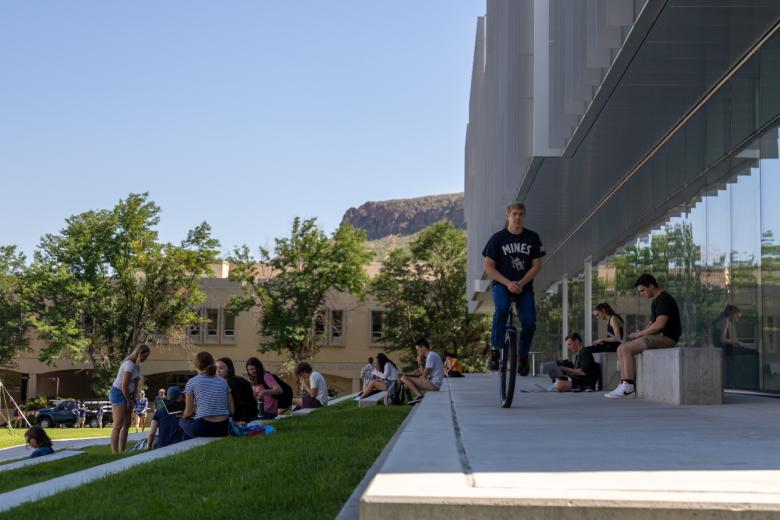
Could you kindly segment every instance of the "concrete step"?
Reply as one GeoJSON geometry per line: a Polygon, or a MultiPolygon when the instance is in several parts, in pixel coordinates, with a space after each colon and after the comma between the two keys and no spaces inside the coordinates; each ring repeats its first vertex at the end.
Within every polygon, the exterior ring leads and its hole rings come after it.
{"type": "Polygon", "coordinates": [[[361,399],[358,402],[360,408],[374,406],[378,404],[382,404],[384,402],[384,398],[387,392],[383,391],[361,399]]]}

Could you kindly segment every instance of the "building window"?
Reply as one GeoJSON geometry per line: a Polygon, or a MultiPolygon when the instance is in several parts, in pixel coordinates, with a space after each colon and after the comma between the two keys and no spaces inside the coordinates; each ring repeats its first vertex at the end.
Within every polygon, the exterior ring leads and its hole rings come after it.
{"type": "Polygon", "coordinates": [[[219,314],[219,309],[212,309],[206,309],[206,343],[210,344],[214,344],[218,343],[219,314]]]}
{"type": "Polygon", "coordinates": [[[235,315],[230,314],[224,311],[223,312],[223,344],[235,344],[235,315]]]}
{"type": "Polygon", "coordinates": [[[318,311],[315,316],[314,325],[314,329],[315,339],[318,344],[324,344],[327,337],[327,330],[326,326],[327,316],[326,311],[318,311]]]}
{"type": "Polygon", "coordinates": [[[330,343],[339,345],[343,343],[343,311],[339,310],[332,310],[330,313],[330,343]]]}
{"type": "Polygon", "coordinates": [[[384,312],[380,311],[371,311],[371,341],[374,343],[378,343],[382,341],[384,337],[384,312]]]}

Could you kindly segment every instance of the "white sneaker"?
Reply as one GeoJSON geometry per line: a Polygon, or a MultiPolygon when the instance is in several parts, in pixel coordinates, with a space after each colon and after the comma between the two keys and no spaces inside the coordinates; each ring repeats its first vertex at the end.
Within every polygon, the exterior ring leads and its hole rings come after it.
{"type": "Polygon", "coordinates": [[[608,393],[604,394],[605,397],[610,398],[621,398],[634,397],[635,393],[635,388],[633,384],[622,382],[616,389],[608,393]]]}

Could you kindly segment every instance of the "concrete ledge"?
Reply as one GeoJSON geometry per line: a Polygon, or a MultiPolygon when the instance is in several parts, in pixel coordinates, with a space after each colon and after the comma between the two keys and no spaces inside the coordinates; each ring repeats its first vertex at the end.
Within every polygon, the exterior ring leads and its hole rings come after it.
{"type": "Polygon", "coordinates": [[[215,438],[197,438],[150,451],[140,453],[140,454],[90,468],[18,489],[0,494],[0,512],[9,510],[24,503],[42,499],[68,489],[74,488],[109,475],[124,471],[134,466],[173,455],[208,443],[218,439],[215,438]]]}
{"type": "Polygon", "coordinates": [[[374,406],[378,404],[383,401],[385,396],[387,392],[383,391],[371,395],[358,401],[359,406],[360,408],[374,406]]]}
{"type": "Polygon", "coordinates": [[[722,350],[709,347],[675,347],[662,349],[648,349],[637,356],[637,398],[680,405],[723,404],[722,350]]]}
{"type": "Polygon", "coordinates": [[[84,454],[83,451],[62,450],[49,455],[33,458],[27,458],[18,461],[0,465],[0,472],[3,472],[20,468],[39,464],[59,460],[84,454]]]}

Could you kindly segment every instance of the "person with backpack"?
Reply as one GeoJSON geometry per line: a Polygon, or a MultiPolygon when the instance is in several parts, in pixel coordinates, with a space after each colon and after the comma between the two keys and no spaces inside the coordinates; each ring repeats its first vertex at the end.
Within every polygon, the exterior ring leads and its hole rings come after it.
{"type": "Polygon", "coordinates": [[[283,395],[284,391],[282,387],[272,373],[265,371],[264,367],[261,361],[255,357],[250,357],[246,363],[246,370],[251,382],[255,400],[258,404],[258,414],[266,418],[273,418],[278,415],[280,406],[279,398],[283,395]]]}
{"type": "Polygon", "coordinates": [[[376,368],[371,372],[375,379],[371,379],[361,394],[358,399],[366,398],[373,393],[379,391],[386,391],[394,381],[399,381],[397,366],[383,352],[377,355],[377,361],[378,371],[376,368]]]}
{"type": "Polygon", "coordinates": [[[248,422],[255,418],[258,412],[256,402],[250,382],[243,378],[236,375],[233,361],[227,357],[222,357],[216,360],[217,371],[217,375],[223,378],[228,383],[234,402],[234,411],[232,418],[234,422],[248,422]]]}

